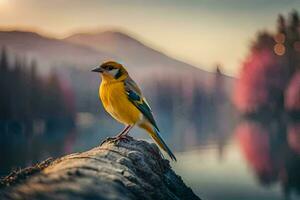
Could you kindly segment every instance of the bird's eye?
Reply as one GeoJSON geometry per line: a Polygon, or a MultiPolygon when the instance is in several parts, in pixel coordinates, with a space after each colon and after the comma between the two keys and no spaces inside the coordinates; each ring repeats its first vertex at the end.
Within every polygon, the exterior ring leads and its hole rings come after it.
{"type": "Polygon", "coordinates": [[[112,66],[107,66],[106,69],[109,70],[109,71],[114,69],[114,67],[112,66]]]}

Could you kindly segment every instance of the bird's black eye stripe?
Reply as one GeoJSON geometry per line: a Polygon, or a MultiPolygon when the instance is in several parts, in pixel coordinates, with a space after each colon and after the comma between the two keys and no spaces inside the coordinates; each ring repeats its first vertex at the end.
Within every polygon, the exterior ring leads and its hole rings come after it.
{"type": "Polygon", "coordinates": [[[102,67],[107,70],[113,70],[115,68],[113,66],[109,65],[102,67]]]}

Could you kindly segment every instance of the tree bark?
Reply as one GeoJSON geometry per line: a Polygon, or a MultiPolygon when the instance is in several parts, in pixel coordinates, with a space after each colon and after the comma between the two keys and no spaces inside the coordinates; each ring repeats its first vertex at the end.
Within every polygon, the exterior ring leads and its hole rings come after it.
{"type": "Polygon", "coordinates": [[[1,181],[0,188],[0,199],[6,200],[10,199],[15,200],[27,199],[32,200],[46,200],[50,199],[67,200],[86,200],[90,199],[109,200],[148,200],[153,199],[158,200],[162,199],[167,200],[180,200],[178,199],[196,200],[200,199],[186,186],[182,180],[171,168],[168,160],[164,159],[156,145],[148,143],[144,141],[128,138],[128,141],[123,140],[116,143],[110,142],[105,142],[100,146],[85,152],[72,154],[53,160],[47,160],[35,166],[13,173],[1,181]]]}

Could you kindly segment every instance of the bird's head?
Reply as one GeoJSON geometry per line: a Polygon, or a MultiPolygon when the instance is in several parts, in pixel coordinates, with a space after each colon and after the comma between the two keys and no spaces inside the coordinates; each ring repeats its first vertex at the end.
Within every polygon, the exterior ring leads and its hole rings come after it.
{"type": "Polygon", "coordinates": [[[114,61],[108,61],[101,64],[102,65],[95,67],[97,68],[92,69],[92,72],[95,72],[100,73],[105,80],[119,80],[123,78],[128,76],[128,72],[126,70],[123,66],[123,65],[114,61]]]}

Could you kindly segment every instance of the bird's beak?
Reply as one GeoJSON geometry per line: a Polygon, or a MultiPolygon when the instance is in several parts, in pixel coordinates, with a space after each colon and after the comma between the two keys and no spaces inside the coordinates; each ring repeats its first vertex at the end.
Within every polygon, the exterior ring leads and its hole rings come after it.
{"type": "Polygon", "coordinates": [[[100,67],[98,66],[94,68],[90,71],[95,72],[102,73],[103,71],[104,70],[100,67]]]}

